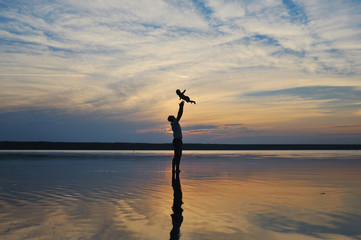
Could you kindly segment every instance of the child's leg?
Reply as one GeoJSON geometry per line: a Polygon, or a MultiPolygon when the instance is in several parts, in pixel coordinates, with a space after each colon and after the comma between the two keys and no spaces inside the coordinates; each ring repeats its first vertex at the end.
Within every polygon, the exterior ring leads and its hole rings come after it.
{"type": "Polygon", "coordinates": [[[185,95],[184,99],[187,103],[191,102],[190,98],[186,96],[185,95]]]}

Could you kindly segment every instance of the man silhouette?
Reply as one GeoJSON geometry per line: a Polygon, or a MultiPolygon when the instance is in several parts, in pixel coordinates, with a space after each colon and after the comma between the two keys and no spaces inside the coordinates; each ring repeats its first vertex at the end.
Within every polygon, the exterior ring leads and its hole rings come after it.
{"type": "Polygon", "coordinates": [[[179,166],[182,154],[182,148],[183,144],[182,139],[182,131],[179,122],[181,118],[183,113],[184,101],[183,101],[179,104],[179,108],[178,112],[177,117],[176,119],[173,115],[171,115],[167,118],[171,125],[173,133],[173,138],[174,156],[172,162],[172,172],[180,172],[179,166]]]}

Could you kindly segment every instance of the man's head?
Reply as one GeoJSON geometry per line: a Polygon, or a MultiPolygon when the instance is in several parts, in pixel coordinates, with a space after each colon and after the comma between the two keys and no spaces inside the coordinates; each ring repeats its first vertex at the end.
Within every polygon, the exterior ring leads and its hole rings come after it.
{"type": "Polygon", "coordinates": [[[176,92],[178,95],[182,93],[181,92],[178,88],[176,91],[176,92]]]}
{"type": "Polygon", "coordinates": [[[168,121],[171,122],[175,120],[175,117],[172,115],[171,114],[168,118],[168,121]]]}

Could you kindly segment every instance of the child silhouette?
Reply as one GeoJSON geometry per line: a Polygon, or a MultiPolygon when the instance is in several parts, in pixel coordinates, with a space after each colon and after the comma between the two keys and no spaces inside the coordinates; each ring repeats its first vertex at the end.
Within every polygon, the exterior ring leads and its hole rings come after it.
{"type": "Polygon", "coordinates": [[[180,101],[182,99],[186,101],[188,104],[189,102],[192,103],[196,104],[196,102],[191,100],[189,100],[191,99],[187,96],[183,94],[187,91],[185,89],[182,93],[178,88],[176,91],[177,95],[180,97],[180,101]]]}

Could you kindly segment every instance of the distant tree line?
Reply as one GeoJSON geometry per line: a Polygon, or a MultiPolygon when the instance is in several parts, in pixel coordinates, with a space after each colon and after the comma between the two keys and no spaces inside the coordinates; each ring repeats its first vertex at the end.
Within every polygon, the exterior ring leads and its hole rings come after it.
{"type": "MultiPolygon", "coordinates": [[[[169,143],[136,143],[116,142],[112,143],[94,142],[52,142],[42,141],[34,142],[28,141],[24,142],[18,141],[0,141],[0,149],[3,150],[172,150],[172,145],[169,143]]],[[[361,144],[212,144],[190,143],[185,143],[183,147],[184,150],[361,150],[361,144]]]]}

